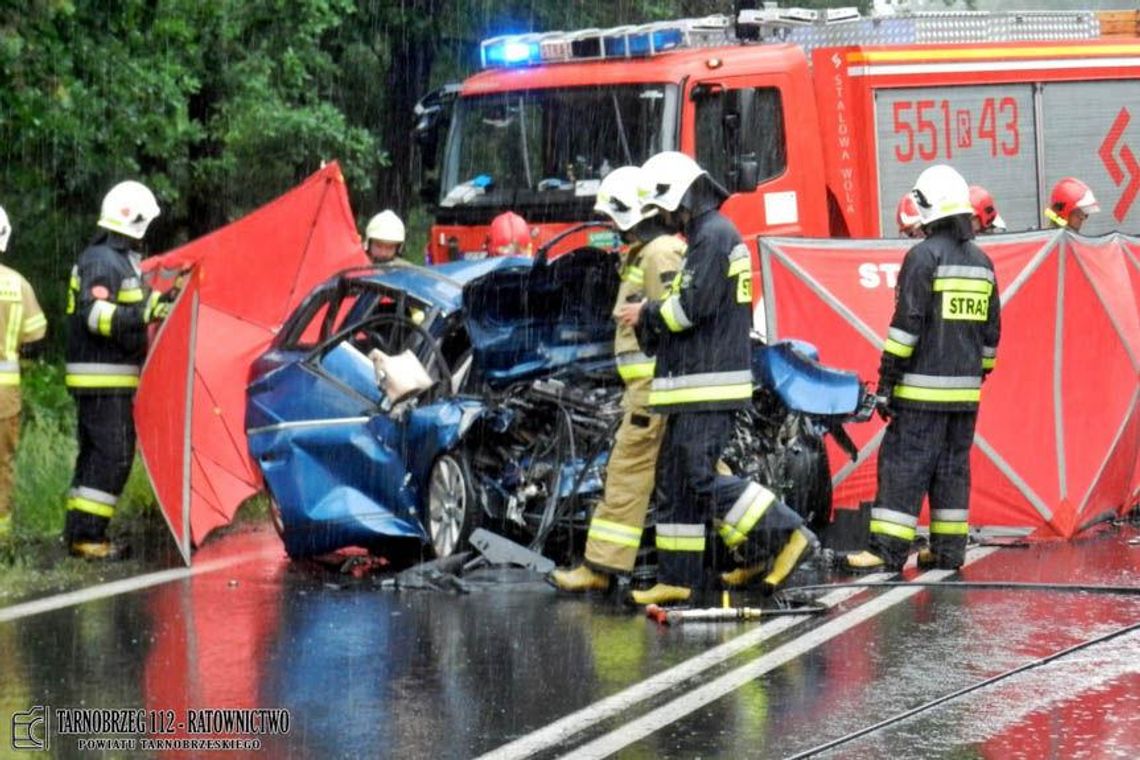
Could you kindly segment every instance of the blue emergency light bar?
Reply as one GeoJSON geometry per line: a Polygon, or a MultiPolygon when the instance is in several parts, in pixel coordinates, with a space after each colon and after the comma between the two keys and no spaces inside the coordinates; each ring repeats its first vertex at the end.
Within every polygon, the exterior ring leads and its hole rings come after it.
{"type": "Polygon", "coordinates": [[[531,35],[501,37],[483,42],[481,46],[482,64],[484,68],[507,67],[541,62],[539,43],[531,35]]]}
{"type": "Polygon", "coordinates": [[[646,57],[681,48],[726,44],[730,41],[731,21],[723,15],[606,29],[587,29],[570,32],[556,32],[498,36],[481,42],[482,68],[503,68],[561,62],[646,57]]]}

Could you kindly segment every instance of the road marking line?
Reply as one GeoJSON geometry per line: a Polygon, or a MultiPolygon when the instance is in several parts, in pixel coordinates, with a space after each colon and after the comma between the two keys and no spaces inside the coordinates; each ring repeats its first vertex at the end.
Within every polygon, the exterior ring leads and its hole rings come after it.
{"type": "Polygon", "coordinates": [[[142,589],[225,569],[257,559],[272,556],[278,558],[281,554],[281,546],[274,546],[272,551],[264,549],[222,559],[207,561],[190,568],[176,568],[123,579],[53,596],[0,608],[0,623],[6,622],[142,589]]]}
{"type": "MultiPolygon", "coordinates": [[[[730,672],[563,756],[562,760],[573,758],[597,758],[606,757],[685,717],[695,711],[877,615],[895,605],[930,588],[917,586],[910,588],[894,588],[873,600],[859,606],[829,622],[811,630],[764,655],[730,672]]],[[[940,580],[955,572],[947,570],[932,570],[920,576],[923,580],[940,580]]],[[[996,550],[993,546],[971,551],[966,563],[978,560],[996,550]]]]}
{"type": "MultiPolygon", "coordinates": [[[[803,614],[777,618],[712,649],[545,726],[481,756],[478,760],[511,760],[528,757],[534,754],[557,746],[593,725],[621,713],[640,702],[655,696],[788,629],[800,622],[812,618],[814,614],[803,614]]],[[[831,607],[869,589],[842,589],[828,594],[817,601],[831,607]]],[[[880,573],[864,577],[867,582],[882,581],[892,578],[894,574],[880,573]]]]}

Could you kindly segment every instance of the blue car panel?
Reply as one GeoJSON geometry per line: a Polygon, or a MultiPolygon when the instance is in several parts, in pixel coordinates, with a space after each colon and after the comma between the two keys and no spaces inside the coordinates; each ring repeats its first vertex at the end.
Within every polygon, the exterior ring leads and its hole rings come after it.
{"type": "MultiPolygon", "coordinates": [[[[482,308],[495,309],[467,339],[478,382],[494,385],[545,374],[577,361],[600,368],[612,365],[612,328],[607,311],[594,313],[562,303],[555,291],[566,287],[566,280],[602,263],[609,279],[600,296],[611,303],[617,284],[616,266],[595,256],[581,262],[534,266],[529,258],[501,258],[448,264],[432,269],[400,266],[347,272],[317,287],[286,323],[271,349],[255,362],[248,391],[247,428],[250,451],[258,463],[280,515],[286,548],[291,556],[310,556],[353,545],[381,549],[388,538],[406,538],[429,544],[423,513],[432,465],[440,455],[452,449],[488,409],[479,398],[453,395],[395,409],[377,385],[375,370],[358,333],[378,319],[389,325],[405,320],[404,337],[423,333],[441,347],[473,323],[449,315],[469,316],[471,299],[482,308]],[[565,314],[570,322],[558,326],[545,323],[565,314]]],[[[584,465],[567,470],[562,488],[569,488],[584,465]]],[[[427,361],[419,335],[409,343],[423,363],[427,361]]],[[[594,472],[579,489],[601,488],[594,472]]],[[[449,359],[463,360],[462,344],[449,359]]]]}
{"type": "Polygon", "coordinates": [[[613,323],[610,317],[619,282],[614,255],[597,250],[587,249],[566,257],[528,267],[505,270],[471,281],[464,289],[464,319],[474,347],[476,361],[488,382],[497,387],[550,373],[555,370],[587,359],[612,358],[613,323]]]}
{"type": "Polygon", "coordinates": [[[774,391],[789,409],[811,415],[827,416],[852,414],[858,407],[864,389],[855,373],[825,367],[818,363],[818,353],[813,345],[800,341],[789,340],[755,348],[753,356],[753,374],[757,380],[774,391]]]}
{"type": "Polygon", "coordinates": [[[391,423],[381,416],[314,425],[280,428],[251,438],[251,446],[285,522],[284,542],[290,556],[315,556],[351,545],[380,549],[379,538],[407,538],[422,542],[428,540],[417,511],[416,494],[407,487],[401,453],[385,443],[393,431],[383,429],[391,423]]]}

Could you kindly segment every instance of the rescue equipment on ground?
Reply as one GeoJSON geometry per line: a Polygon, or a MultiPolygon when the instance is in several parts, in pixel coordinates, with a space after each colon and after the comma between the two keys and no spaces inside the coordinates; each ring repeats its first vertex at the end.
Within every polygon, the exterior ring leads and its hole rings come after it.
{"type": "Polygon", "coordinates": [[[664,608],[655,604],[651,604],[646,607],[646,617],[664,626],[673,626],[689,623],[714,622],[743,622],[760,620],[765,617],[772,617],[802,615],[814,615],[826,612],[829,608],[822,604],[805,604],[801,606],[783,608],[737,607],[719,607],[686,609],[664,608]]]}

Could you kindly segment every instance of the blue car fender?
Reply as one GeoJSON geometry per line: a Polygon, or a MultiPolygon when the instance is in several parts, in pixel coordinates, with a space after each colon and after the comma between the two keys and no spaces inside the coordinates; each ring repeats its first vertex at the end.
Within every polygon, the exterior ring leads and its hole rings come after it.
{"type": "Polygon", "coordinates": [[[855,373],[823,366],[818,361],[818,353],[811,343],[789,340],[753,347],[753,379],[775,392],[789,409],[807,414],[827,416],[853,414],[858,409],[862,394],[862,386],[855,373]]]}
{"type": "Polygon", "coordinates": [[[427,484],[432,464],[439,455],[455,448],[475,422],[485,415],[488,410],[487,405],[476,398],[451,398],[413,410],[409,413],[404,426],[404,447],[407,468],[417,486],[427,484]]]}

